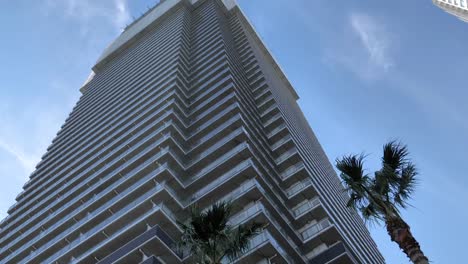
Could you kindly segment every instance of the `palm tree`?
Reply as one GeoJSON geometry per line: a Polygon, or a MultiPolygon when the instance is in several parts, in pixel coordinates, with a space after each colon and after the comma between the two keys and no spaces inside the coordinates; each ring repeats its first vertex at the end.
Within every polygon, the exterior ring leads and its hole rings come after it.
{"type": "Polygon", "coordinates": [[[261,225],[256,222],[248,226],[244,225],[240,225],[236,227],[230,225],[229,221],[232,211],[232,204],[229,202],[221,202],[213,205],[206,211],[201,211],[196,207],[192,208],[191,213],[191,217],[187,224],[179,223],[183,231],[183,234],[179,243],[179,247],[189,249],[195,259],[195,263],[204,264],[219,264],[226,258],[233,261],[247,251],[249,247],[249,240],[259,233],[261,225]]]}
{"type": "Polygon", "coordinates": [[[392,141],[384,145],[383,150],[382,165],[381,169],[375,172],[373,176],[366,174],[364,170],[364,155],[353,155],[345,156],[337,160],[336,165],[341,174],[342,180],[350,196],[347,206],[359,210],[362,214],[365,220],[383,221],[393,242],[396,242],[403,251],[413,263],[422,264],[430,263],[428,259],[423,253],[417,240],[413,237],[408,224],[404,221],[400,215],[400,208],[405,209],[408,205],[408,201],[413,193],[417,182],[416,178],[418,174],[416,167],[408,158],[409,153],[407,147],[396,141],[392,141]]]}

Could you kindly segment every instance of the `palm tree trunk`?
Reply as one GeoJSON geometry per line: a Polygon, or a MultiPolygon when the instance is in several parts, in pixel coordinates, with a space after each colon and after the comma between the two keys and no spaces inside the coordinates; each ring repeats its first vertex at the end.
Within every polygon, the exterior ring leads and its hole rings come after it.
{"type": "Polygon", "coordinates": [[[412,262],[416,264],[428,264],[429,262],[428,258],[424,254],[421,249],[419,244],[412,234],[409,226],[404,220],[399,217],[393,217],[386,220],[387,231],[390,236],[392,241],[397,243],[399,246],[412,262]]]}

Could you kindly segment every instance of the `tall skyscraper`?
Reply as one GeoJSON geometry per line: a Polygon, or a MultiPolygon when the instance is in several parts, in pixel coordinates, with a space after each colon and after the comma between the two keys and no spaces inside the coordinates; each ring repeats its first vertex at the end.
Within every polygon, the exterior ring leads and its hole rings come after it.
{"type": "Polygon", "coordinates": [[[454,15],[460,19],[465,22],[468,22],[468,0],[433,0],[434,4],[450,14],[454,15]]]}
{"type": "Polygon", "coordinates": [[[237,262],[242,263],[385,263],[361,218],[346,206],[347,197],[334,170],[296,103],[298,96],[277,64],[236,4],[228,0],[167,0],[160,3],[130,25],[104,52],[93,69],[93,73],[81,89],[83,94],[26,184],[0,226],[0,263],[187,263],[191,258],[175,249],[175,243],[182,233],[176,221],[187,221],[190,206],[197,204],[204,209],[219,200],[232,200],[237,207],[230,223],[262,222],[266,228],[250,242],[250,250],[237,262]]]}

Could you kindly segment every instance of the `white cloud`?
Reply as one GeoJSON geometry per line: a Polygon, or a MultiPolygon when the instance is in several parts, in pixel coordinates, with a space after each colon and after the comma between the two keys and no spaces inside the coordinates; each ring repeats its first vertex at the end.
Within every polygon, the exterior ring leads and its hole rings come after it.
{"type": "MultiPolygon", "coordinates": [[[[21,185],[25,182],[39,161],[64,121],[73,104],[77,101],[79,94],[78,89],[81,82],[72,71],[93,62],[100,51],[118,33],[130,22],[131,18],[128,6],[128,0],[41,0],[41,14],[51,17],[55,23],[64,23],[74,35],[70,34],[67,38],[77,37],[83,37],[79,43],[70,43],[70,49],[65,48],[55,52],[63,55],[63,65],[67,65],[67,69],[48,67],[49,71],[58,72],[56,77],[43,74],[37,76],[48,76],[47,79],[39,79],[35,81],[36,89],[43,92],[29,93],[27,89],[19,94],[7,91],[8,83],[0,83],[0,87],[6,87],[0,90],[0,174],[3,180],[0,194],[0,218],[3,218],[9,205],[13,204],[15,195],[20,192],[21,185]],[[73,66],[68,67],[70,61],[74,61],[73,66]]],[[[14,82],[18,86],[31,84],[20,82],[14,82]]]]}
{"type": "Polygon", "coordinates": [[[374,18],[366,14],[354,13],[350,17],[350,23],[352,28],[359,38],[368,55],[368,61],[375,66],[387,71],[395,65],[389,53],[391,42],[389,34],[384,25],[374,18]]]}
{"type": "Polygon", "coordinates": [[[54,11],[58,11],[64,14],[67,18],[72,19],[80,23],[81,23],[82,33],[86,34],[97,20],[103,19],[112,25],[116,31],[121,31],[131,20],[131,16],[128,7],[127,0],[107,0],[103,1],[89,0],[46,0],[46,4],[47,12],[54,11]]]}
{"type": "Polygon", "coordinates": [[[33,171],[36,164],[39,160],[41,156],[36,156],[26,153],[18,148],[18,146],[7,143],[5,139],[0,138],[0,149],[1,149],[11,155],[19,162],[25,173],[30,173],[33,171]]]}
{"type": "Polygon", "coordinates": [[[331,66],[342,66],[362,79],[368,81],[373,81],[381,79],[391,72],[395,67],[395,61],[392,55],[394,47],[394,40],[393,35],[382,21],[374,17],[364,13],[353,12],[348,17],[342,33],[333,34],[334,41],[330,43],[326,49],[324,55],[325,62],[331,66]]]}
{"type": "Polygon", "coordinates": [[[70,89],[65,89],[63,85],[59,82],[53,80],[45,90],[50,94],[57,94],[56,99],[49,96],[36,96],[33,101],[28,101],[27,104],[18,104],[14,103],[16,99],[10,98],[0,99],[0,122],[2,125],[0,129],[0,154],[5,154],[14,159],[10,160],[17,164],[16,168],[20,171],[9,171],[10,176],[12,175],[16,176],[22,181],[28,177],[30,173],[34,171],[36,165],[39,161],[59,129],[75,101],[77,100],[78,92],[70,92],[70,89]]]}
{"type": "Polygon", "coordinates": [[[131,19],[130,13],[128,10],[128,8],[126,0],[115,0],[115,5],[117,12],[117,13],[114,20],[114,26],[119,29],[122,29],[131,19]]]}

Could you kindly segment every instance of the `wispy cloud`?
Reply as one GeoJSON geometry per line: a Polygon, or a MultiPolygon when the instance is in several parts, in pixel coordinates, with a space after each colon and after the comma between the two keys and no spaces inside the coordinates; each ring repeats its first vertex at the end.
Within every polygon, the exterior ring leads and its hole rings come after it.
{"type": "Polygon", "coordinates": [[[352,13],[350,16],[350,25],[359,38],[368,55],[368,61],[375,66],[387,71],[394,66],[393,60],[389,53],[391,44],[390,33],[386,29],[385,25],[369,15],[360,13],[352,13]]]}
{"type": "Polygon", "coordinates": [[[131,16],[128,7],[127,0],[96,1],[94,0],[46,0],[46,7],[48,12],[56,10],[61,11],[63,15],[80,23],[82,28],[83,33],[87,33],[96,20],[103,19],[112,25],[116,31],[121,31],[125,26],[125,25],[131,21],[131,16]]]}
{"type": "Polygon", "coordinates": [[[25,173],[29,173],[33,171],[36,164],[39,160],[40,156],[29,155],[29,154],[21,150],[16,146],[6,142],[5,139],[0,138],[0,149],[6,152],[15,158],[20,164],[23,169],[24,169],[25,173]]]}
{"type": "Polygon", "coordinates": [[[117,12],[113,22],[116,28],[121,29],[131,20],[130,11],[129,13],[128,6],[126,0],[115,0],[115,5],[117,12]]]}
{"type": "Polygon", "coordinates": [[[394,36],[383,22],[377,18],[365,13],[355,12],[351,12],[345,20],[346,24],[342,26],[342,35],[333,35],[334,41],[325,51],[325,62],[333,66],[337,65],[343,67],[366,81],[374,81],[383,78],[395,68],[395,61],[392,55],[394,47],[394,36]]]}
{"type": "Polygon", "coordinates": [[[61,96],[54,98],[37,96],[34,100],[26,104],[14,103],[17,98],[2,98],[0,101],[0,121],[1,125],[0,134],[0,154],[5,154],[12,158],[15,164],[19,165],[22,169],[15,173],[9,172],[12,175],[19,176],[20,180],[24,180],[32,172],[46,150],[52,139],[56,134],[75,101],[78,94],[77,92],[71,93],[69,88],[65,93],[62,83],[54,81],[45,90],[50,94],[54,93],[61,96]]]}
{"type": "Polygon", "coordinates": [[[92,64],[101,51],[131,20],[128,4],[129,0],[40,0],[40,16],[46,16],[51,27],[61,26],[54,28],[60,35],[65,29],[71,32],[62,35],[64,39],[56,40],[58,49],[45,54],[43,59],[50,59],[35,76],[34,81],[25,81],[8,78],[1,79],[0,86],[0,173],[3,185],[0,195],[0,219],[5,216],[6,208],[13,203],[15,195],[38,163],[74,104],[79,96],[78,88],[86,76],[79,77],[83,72],[77,70],[92,64]],[[6,88],[14,86],[23,88],[14,90],[6,88]]]}

